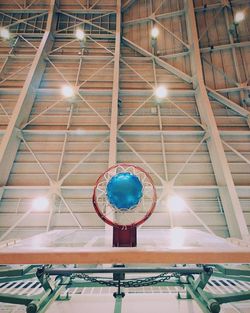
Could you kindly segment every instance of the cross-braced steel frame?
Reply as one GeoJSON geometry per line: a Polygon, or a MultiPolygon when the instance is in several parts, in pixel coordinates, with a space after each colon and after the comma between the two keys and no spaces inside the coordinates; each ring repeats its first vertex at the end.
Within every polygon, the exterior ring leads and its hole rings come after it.
{"type": "Polygon", "coordinates": [[[35,195],[48,195],[50,199],[49,211],[42,214],[38,229],[49,230],[53,227],[103,227],[91,210],[89,199],[97,173],[120,161],[140,163],[153,175],[159,196],[156,222],[148,225],[154,227],[166,227],[182,226],[182,220],[164,206],[164,200],[169,189],[182,193],[190,202],[182,216],[188,227],[201,227],[212,233],[248,240],[248,212],[243,211],[250,201],[247,175],[250,164],[247,147],[249,140],[249,111],[247,101],[249,79],[246,58],[249,43],[244,27],[233,23],[232,18],[238,8],[243,7],[244,1],[219,2],[204,6],[188,1],[162,1],[142,3],[136,1],[76,2],[62,6],[59,1],[52,1],[42,8],[36,0],[22,5],[15,1],[11,7],[4,3],[1,9],[2,25],[11,31],[12,36],[9,41],[3,41],[0,88],[3,99],[0,103],[1,120],[0,173],[0,192],[3,221],[1,239],[6,239],[15,230],[27,229],[35,215],[30,206],[33,194],[28,191],[33,190],[35,195]],[[170,89],[167,98],[161,101],[156,100],[154,89],[163,82],[170,89]],[[223,44],[209,32],[214,22],[228,37],[223,44]],[[61,84],[71,86],[76,94],[72,100],[60,95],[61,84]],[[232,69],[228,73],[223,61],[225,50],[231,53],[232,69]],[[160,30],[161,36],[154,42],[150,37],[150,30],[155,24],[160,30]],[[74,36],[76,27],[86,30],[86,38],[81,42],[74,36]],[[39,143],[45,147],[47,158],[39,147],[39,143]],[[215,86],[217,78],[221,87],[215,86]],[[163,215],[167,222],[162,224],[163,215]],[[225,125],[231,122],[237,126],[225,125]],[[68,223],[69,214],[72,222],[68,223]]]}

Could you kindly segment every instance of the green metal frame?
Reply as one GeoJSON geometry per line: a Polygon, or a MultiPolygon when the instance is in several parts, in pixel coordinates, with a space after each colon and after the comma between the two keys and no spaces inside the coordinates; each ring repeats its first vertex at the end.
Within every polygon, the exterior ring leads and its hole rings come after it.
{"type": "Polygon", "coordinates": [[[45,274],[40,274],[39,270],[40,269],[33,265],[24,270],[8,269],[7,268],[4,272],[6,276],[1,278],[1,283],[6,282],[16,281],[28,279],[32,278],[37,277],[43,288],[43,292],[38,295],[33,296],[21,295],[14,295],[6,293],[0,294],[0,302],[15,304],[26,305],[26,313],[41,313],[45,312],[48,307],[53,301],[57,299],[67,284],[69,284],[70,278],[66,277],[58,277],[54,280],[50,279],[52,278],[44,275],[45,274]],[[20,276],[16,276],[19,272],[20,276]],[[36,271],[33,270],[36,269],[36,271]]]}
{"type": "MultiPolygon", "coordinates": [[[[5,276],[12,277],[20,277],[26,274],[26,273],[30,273],[32,269],[37,269],[37,266],[39,265],[29,265],[21,267],[13,268],[7,266],[4,268],[0,268],[0,277],[7,277],[5,276]]],[[[34,274],[36,273],[35,271],[34,274]]]]}
{"type": "Polygon", "coordinates": [[[181,267],[151,268],[138,268],[114,267],[105,269],[91,268],[84,269],[80,268],[54,268],[50,266],[43,267],[36,265],[31,265],[24,268],[8,268],[0,270],[0,283],[7,282],[24,280],[36,277],[44,290],[38,295],[33,296],[21,295],[16,295],[5,293],[0,294],[0,302],[25,305],[27,313],[43,313],[54,300],[61,301],[70,300],[70,296],[67,292],[65,297],[60,295],[71,288],[82,287],[99,287],[105,285],[105,281],[98,281],[98,279],[87,281],[86,279],[79,277],[80,273],[96,274],[97,273],[112,273],[113,277],[110,281],[117,286],[117,291],[113,295],[115,299],[114,313],[120,313],[122,309],[122,300],[125,295],[123,288],[123,284],[126,280],[125,275],[128,273],[175,273],[166,281],[160,280],[153,284],[159,286],[178,286],[183,288],[186,293],[185,298],[178,294],[177,299],[194,299],[198,304],[204,313],[216,313],[220,312],[221,304],[231,302],[250,300],[250,291],[244,291],[218,295],[204,290],[211,277],[216,277],[246,281],[250,281],[250,265],[235,266],[221,265],[205,266],[199,265],[195,267],[189,267],[185,266],[181,267]]]}

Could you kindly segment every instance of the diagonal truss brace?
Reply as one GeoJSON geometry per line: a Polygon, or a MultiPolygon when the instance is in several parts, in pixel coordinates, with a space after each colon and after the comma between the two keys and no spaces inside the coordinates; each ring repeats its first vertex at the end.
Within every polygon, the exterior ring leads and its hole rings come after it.
{"type": "Polygon", "coordinates": [[[53,17],[56,9],[56,0],[51,0],[46,29],[33,61],[29,72],[23,86],[18,99],[5,134],[1,143],[0,150],[0,171],[1,175],[0,180],[0,186],[6,185],[20,143],[20,139],[18,135],[20,127],[27,122],[36,96],[36,90],[39,86],[44,71],[46,66],[46,60],[45,62],[46,52],[51,50],[53,42],[52,32],[53,32],[55,25],[53,17]]]}
{"type": "MultiPolygon", "coordinates": [[[[207,91],[209,96],[218,101],[230,109],[242,116],[246,118],[247,118],[250,116],[250,112],[244,108],[232,101],[226,97],[222,95],[218,92],[206,86],[207,91]]],[[[250,125],[249,126],[250,128],[250,125]]]]}
{"type": "Polygon", "coordinates": [[[150,52],[133,42],[128,39],[124,37],[122,37],[124,43],[131,48],[137,52],[144,56],[149,57],[155,60],[155,63],[169,71],[171,73],[178,77],[184,81],[191,83],[192,81],[192,77],[173,66],[160,58],[154,55],[150,52]]]}

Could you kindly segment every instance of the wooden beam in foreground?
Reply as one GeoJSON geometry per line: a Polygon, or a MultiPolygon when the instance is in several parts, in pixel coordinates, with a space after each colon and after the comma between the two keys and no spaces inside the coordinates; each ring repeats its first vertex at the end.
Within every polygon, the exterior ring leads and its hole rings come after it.
{"type": "Polygon", "coordinates": [[[172,263],[204,264],[231,263],[250,263],[250,249],[248,248],[222,249],[218,250],[214,249],[196,248],[174,249],[130,248],[56,248],[15,248],[11,247],[9,248],[0,249],[0,264],[84,264],[123,263],[127,264],[132,263],[138,264],[143,263],[163,263],[167,264],[172,263]]]}

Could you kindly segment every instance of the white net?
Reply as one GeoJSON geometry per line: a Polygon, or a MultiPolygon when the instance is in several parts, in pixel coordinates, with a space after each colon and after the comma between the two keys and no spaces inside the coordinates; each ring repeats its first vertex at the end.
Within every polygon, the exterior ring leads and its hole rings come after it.
{"type": "Polygon", "coordinates": [[[145,221],[152,212],[154,208],[156,200],[156,193],[151,178],[140,168],[132,165],[126,164],[120,164],[116,166],[111,168],[106,172],[98,179],[94,194],[94,203],[99,215],[103,220],[109,224],[114,225],[128,226],[131,225],[138,225],[145,221]],[[125,210],[117,208],[110,204],[107,194],[107,186],[111,178],[120,173],[130,173],[134,175],[138,178],[142,185],[142,196],[138,204],[134,207],[125,210]]]}

